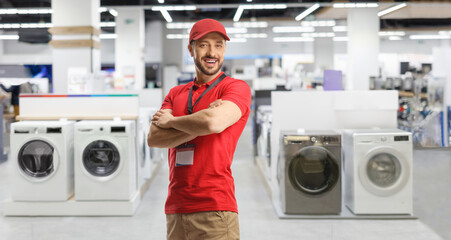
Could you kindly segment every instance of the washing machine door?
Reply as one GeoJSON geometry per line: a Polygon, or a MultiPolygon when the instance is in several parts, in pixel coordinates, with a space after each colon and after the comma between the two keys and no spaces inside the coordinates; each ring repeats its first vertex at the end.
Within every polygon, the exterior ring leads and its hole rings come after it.
{"type": "Polygon", "coordinates": [[[47,142],[42,140],[32,140],[24,144],[19,151],[18,156],[18,164],[22,172],[27,175],[33,178],[37,178],[42,179],[51,175],[55,171],[54,154],[54,147],[47,142]]]}
{"type": "Polygon", "coordinates": [[[311,195],[321,194],[329,191],[339,180],[339,166],[336,158],[332,153],[322,146],[311,146],[302,148],[297,152],[293,156],[289,162],[288,169],[288,174],[291,184],[298,190],[311,195]]]}
{"type": "Polygon", "coordinates": [[[363,186],[372,193],[381,196],[389,196],[396,193],[405,186],[410,176],[409,177],[410,172],[407,170],[410,166],[405,157],[398,151],[394,148],[388,147],[383,147],[370,150],[366,155],[364,159],[359,166],[359,176],[363,186]]]}
{"type": "Polygon", "coordinates": [[[105,177],[110,175],[116,172],[119,167],[120,161],[120,155],[118,150],[114,144],[108,141],[104,140],[96,140],[87,145],[83,152],[83,164],[86,171],[94,176],[101,177],[105,177]]]}

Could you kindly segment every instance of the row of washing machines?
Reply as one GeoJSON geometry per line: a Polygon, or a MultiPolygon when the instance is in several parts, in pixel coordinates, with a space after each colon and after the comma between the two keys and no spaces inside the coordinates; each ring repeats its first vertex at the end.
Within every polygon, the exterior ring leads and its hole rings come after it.
{"type": "MultiPolygon", "coordinates": [[[[411,215],[413,211],[412,180],[412,168],[413,148],[411,134],[397,129],[380,129],[374,130],[368,129],[348,130],[338,131],[311,131],[299,132],[281,131],[280,136],[280,146],[278,155],[277,174],[277,181],[279,188],[282,209],[285,214],[340,214],[342,210],[342,198],[345,205],[354,215],[376,214],[406,214],[411,215]]],[[[271,168],[271,150],[270,146],[271,112],[269,107],[263,107],[257,114],[257,126],[260,130],[256,143],[258,157],[264,161],[267,168],[271,168]]]]}
{"type": "Polygon", "coordinates": [[[26,121],[16,122],[11,125],[10,158],[12,169],[11,192],[13,201],[65,201],[73,197],[78,201],[129,201],[147,180],[151,178],[154,169],[162,159],[161,150],[147,147],[147,134],[150,124],[150,120],[156,109],[150,108],[142,108],[138,121],[117,119],[111,120],[85,120],[76,122],[64,120],[56,121],[26,121]]]}

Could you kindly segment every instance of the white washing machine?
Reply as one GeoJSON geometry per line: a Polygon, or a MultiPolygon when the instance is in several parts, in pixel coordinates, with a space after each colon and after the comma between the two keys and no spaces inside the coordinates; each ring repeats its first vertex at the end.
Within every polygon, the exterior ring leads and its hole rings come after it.
{"type": "Polygon", "coordinates": [[[147,136],[151,125],[151,121],[152,117],[159,109],[155,108],[140,108],[139,119],[139,125],[137,133],[138,161],[138,186],[142,186],[146,181],[152,177],[152,173],[154,169],[155,162],[161,161],[161,151],[156,148],[150,148],[147,144],[147,136]],[[160,156],[160,158],[157,157],[160,156]]]}
{"type": "Polygon", "coordinates": [[[12,123],[11,128],[10,145],[11,149],[10,158],[13,168],[11,173],[12,177],[12,200],[17,201],[66,201],[73,195],[74,189],[74,185],[73,152],[74,148],[73,141],[73,134],[74,122],[70,121],[25,121],[12,123]]]}
{"type": "Polygon", "coordinates": [[[413,150],[411,133],[396,129],[392,130],[345,130],[343,133],[343,157],[345,173],[345,202],[348,208],[355,214],[412,214],[413,210],[412,201],[412,176],[413,172],[412,165],[413,150]]]}
{"type": "Polygon", "coordinates": [[[268,179],[270,179],[271,157],[271,135],[272,113],[272,107],[268,105],[260,105],[257,111],[257,117],[256,122],[258,130],[258,134],[256,144],[257,152],[257,156],[263,161],[265,170],[266,170],[265,174],[268,179]]]}
{"type": "Polygon", "coordinates": [[[125,120],[115,120],[113,121],[82,121],[75,124],[74,136],[75,144],[74,148],[75,154],[75,199],[80,201],[87,200],[130,200],[137,190],[136,147],[135,143],[136,135],[135,121],[125,120]]]}
{"type": "Polygon", "coordinates": [[[278,163],[278,180],[282,210],[286,214],[339,214],[341,211],[342,200],[341,189],[341,138],[340,134],[332,131],[317,131],[315,132],[306,132],[301,134],[294,132],[281,132],[281,150],[278,163]]]}

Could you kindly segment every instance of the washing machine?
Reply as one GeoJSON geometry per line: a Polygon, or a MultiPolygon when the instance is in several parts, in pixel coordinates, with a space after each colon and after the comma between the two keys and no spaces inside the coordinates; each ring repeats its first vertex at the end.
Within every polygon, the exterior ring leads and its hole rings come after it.
{"type": "Polygon", "coordinates": [[[278,179],[282,211],[286,214],[325,214],[332,215],[341,213],[341,135],[333,131],[324,131],[308,132],[301,133],[293,132],[281,132],[281,144],[278,165],[278,179]]]}
{"type": "Polygon", "coordinates": [[[141,183],[139,186],[142,186],[147,180],[151,178],[156,166],[160,163],[163,158],[161,149],[157,148],[152,148],[147,145],[147,137],[151,124],[151,120],[153,116],[159,109],[157,108],[140,108],[139,126],[137,134],[138,158],[138,172],[139,178],[138,178],[141,183]]]}
{"type": "Polygon", "coordinates": [[[412,175],[413,177],[412,165],[413,149],[411,133],[395,129],[393,130],[345,130],[343,133],[343,143],[344,145],[343,156],[345,175],[345,205],[355,214],[412,214],[413,210],[412,201],[412,175]]]}
{"type": "Polygon", "coordinates": [[[13,201],[66,201],[73,195],[74,189],[74,178],[73,159],[74,141],[73,139],[74,121],[24,121],[22,122],[16,122],[11,124],[10,148],[10,160],[13,168],[11,172],[12,178],[11,191],[13,201]]]}
{"type": "Polygon", "coordinates": [[[112,200],[130,200],[137,190],[136,147],[135,143],[136,135],[135,121],[127,120],[113,120],[109,121],[83,121],[75,123],[74,132],[74,137],[75,143],[74,148],[75,156],[74,160],[75,164],[75,199],[79,201],[112,200]]]}
{"type": "Polygon", "coordinates": [[[259,130],[258,133],[256,148],[257,148],[257,156],[263,161],[266,171],[266,175],[269,180],[270,178],[271,156],[271,134],[272,114],[272,110],[271,106],[261,105],[257,112],[257,125],[259,130]]]}

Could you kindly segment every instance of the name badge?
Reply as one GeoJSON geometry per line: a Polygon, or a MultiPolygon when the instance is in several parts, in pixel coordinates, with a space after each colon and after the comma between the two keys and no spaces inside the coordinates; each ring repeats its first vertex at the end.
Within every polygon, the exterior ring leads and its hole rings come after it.
{"type": "Polygon", "coordinates": [[[181,166],[186,166],[193,165],[194,159],[194,155],[195,145],[193,144],[183,144],[185,145],[178,146],[176,149],[176,167],[181,166]]]}

